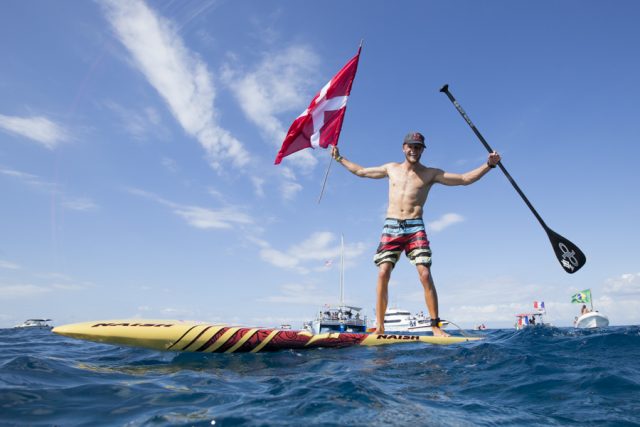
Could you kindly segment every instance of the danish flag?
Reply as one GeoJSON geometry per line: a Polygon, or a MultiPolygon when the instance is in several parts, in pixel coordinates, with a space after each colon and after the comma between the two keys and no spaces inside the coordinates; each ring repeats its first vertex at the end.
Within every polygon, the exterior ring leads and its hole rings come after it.
{"type": "Polygon", "coordinates": [[[284,157],[306,148],[315,148],[319,147],[326,148],[330,145],[337,145],[346,109],[347,102],[356,73],[361,50],[361,46],[356,55],[327,83],[313,99],[306,110],[293,122],[275,159],[275,165],[279,164],[284,157]]]}

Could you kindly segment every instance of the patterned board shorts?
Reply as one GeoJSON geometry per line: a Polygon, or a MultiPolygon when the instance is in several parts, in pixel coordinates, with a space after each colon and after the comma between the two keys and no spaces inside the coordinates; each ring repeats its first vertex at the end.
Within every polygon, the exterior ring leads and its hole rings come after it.
{"type": "Polygon", "coordinates": [[[377,251],[374,257],[374,263],[379,266],[381,263],[389,262],[395,265],[399,258],[402,251],[404,250],[411,263],[415,265],[431,266],[431,252],[422,218],[401,220],[387,218],[385,221],[381,238],[377,251]]]}

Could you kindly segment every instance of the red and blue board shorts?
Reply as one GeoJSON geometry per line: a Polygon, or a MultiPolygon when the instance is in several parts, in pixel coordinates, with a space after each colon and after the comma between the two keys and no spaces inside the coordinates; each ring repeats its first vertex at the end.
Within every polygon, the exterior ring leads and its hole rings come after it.
{"type": "Polygon", "coordinates": [[[391,218],[387,218],[385,221],[379,245],[376,253],[374,257],[374,263],[378,266],[383,263],[388,262],[395,265],[399,258],[402,251],[404,250],[411,263],[415,265],[423,265],[430,266],[432,254],[422,218],[400,220],[391,218]]]}

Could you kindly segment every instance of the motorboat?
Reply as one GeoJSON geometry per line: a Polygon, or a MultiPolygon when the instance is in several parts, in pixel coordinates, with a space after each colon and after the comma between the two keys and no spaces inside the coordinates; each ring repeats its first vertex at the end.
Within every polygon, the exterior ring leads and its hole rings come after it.
{"type": "Polygon", "coordinates": [[[596,311],[589,311],[577,317],[574,323],[574,328],[603,328],[609,326],[609,320],[607,316],[600,313],[596,311]]]}
{"type": "Polygon", "coordinates": [[[539,312],[533,312],[529,313],[524,313],[516,314],[516,319],[515,327],[518,331],[527,327],[542,326],[550,326],[550,324],[544,322],[543,313],[539,312]]]}
{"type": "Polygon", "coordinates": [[[317,314],[315,319],[309,322],[303,323],[303,328],[314,334],[318,334],[330,332],[342,332],[363,333],[367,333],[367,318],[363,313],[362,308],[344,304],[344,238],[341,236],[341,257],[340,280],[340,299],[339,304],[335,305],[326,304],[317,314]]]}
{"type": "Polygon", "coordinates": [[[574,319],[574,328],[600,328],[609,326],[609,320],[607,316],[598,312],[597,310],[594,310],[591,289],[586,289],[577,293],[572,296],[572,303],[581,303],[582,304],[581,314],[574,319]],[[587,308],[586,303],[590,303],[591,309],[587,308]]]}
{"type": "Polygon", "coordinates": [[[341,332],[366,333],[367,329],[367,318],[362,313],[362,308],[341,304],[336,306],[331,306],[327,305],[323,309],[319,311],[316,317],[313,321],[304,323],[303,328],[315,334],[331,332],[341,332]]]}
{"type": "MultiPolygon", "coordinates": [[[[384,327],[385,333],[404,332],[418,333],[427,332],[432,332],[431,319],[429,316],[424,316],[421,312],[420,314],[412,315],[409,311],[395,308],[386,309],[384,320],[384,327]]],[[[441,322],[441,329],[445,329],[449,324],[446,320],[441,322]]]]}
{"type": "Polygon", "coordinates": [[[534,301],[533,306],[536,311],[516,314],[516,319],[515,328],[518,330],[533,326],[551,326],[551,324],[544,321],[544,315],[546,315],[546,310],[545,306],[544,301],[534,301]]]}
{"type": "Polygon", "coordinates": [[[47,329],[51,329],[54,327],[48,323],[53,319],[28,319],[21,324],[15,326],[15,328],[32,328],[47,329]]]}

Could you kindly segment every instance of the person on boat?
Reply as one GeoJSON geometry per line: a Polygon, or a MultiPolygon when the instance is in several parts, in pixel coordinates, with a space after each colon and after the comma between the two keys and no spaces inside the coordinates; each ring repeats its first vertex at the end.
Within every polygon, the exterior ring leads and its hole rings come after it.
{"type": "Polygon", "coordinates": [[[463,174],[452,173],[423,165],[420,160],[426,146],[424,136],[418,132],[410,132],[403,140],[402,148],[405,158],[402,163],[392,162],[377,167],[363,167],[341,156],[337,146],[332,146],[332,154],[335,160],[356,176],[375,179],[389,178],[389,198],[387,212],[380,243],[373,259],[378,268],[376,314],[378,335],[384,333],[384,318],[388,301],[388,285],[392,271],[403,249],[412,264],[416,265],[419,277],[424,289],[425,300],[431,319],[432,332],[436,336],[448,336],[440,327],[438,299],[431,271],[431,252],[422,217],[429,190],[436,183],[451,186],[468,185],[477,181],[498,164],[501,158],[497,152],[490,153],[486,162],[479,167],[463,174]]]}
{"type": "Polygon", "coordinates": [[[584,303],[581,309],[581,315],[583,315],[590,312],[590,311],[584,303]]]}

